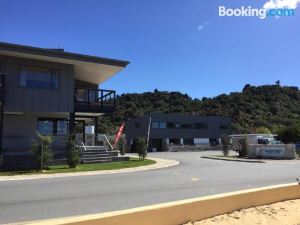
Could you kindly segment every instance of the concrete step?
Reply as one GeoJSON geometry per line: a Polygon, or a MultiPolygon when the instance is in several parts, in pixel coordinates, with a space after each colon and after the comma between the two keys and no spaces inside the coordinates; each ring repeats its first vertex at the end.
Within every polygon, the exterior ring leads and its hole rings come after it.
{"type": "Polygon", "coordinates": [[[110,155],[108,154],[86,154],[82,157],[85,158],[97,158],[110,157],[110,155]]]}
{"type": "Polygon", "coordinates": [[[107,151],[97,150],[87,150],[83,152],[93,154],[102,153],[107,153],[107,151]]]}
{"type": "Polygon", "coordinates": [[[85,146],[85,149],[88,150],[105,150],[106,152],[107,148],[106,146],[85,146]]]}
{"type": "MultiPolygon", "coordinates": [[[[106,146],[85,146],[84,154],[82,158],[82,162],[85,163],[97,163],[106,162],[110,162],[112,161],[112,157],[110,155],[106,146]]],[[[82,146],[81,148],[83,148],[82,146]]]]}

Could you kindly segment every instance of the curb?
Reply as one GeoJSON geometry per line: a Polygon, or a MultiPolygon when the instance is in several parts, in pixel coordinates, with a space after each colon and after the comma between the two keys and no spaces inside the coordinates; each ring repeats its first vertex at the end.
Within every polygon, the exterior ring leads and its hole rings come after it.
{"type": "Polygon", "coordinates": [[[293,183],[287,184],[275,185],[225,193],[188,199],[169,202],[117,211],[101,213],[55,218],[43,220],[29,221],[12,224],[41,225],[114,225],[118,224],[127,225],[149,225],[184,224],[188,221],[201,221],[201,220],[247,208],[260,206],[288,200],[297,199],[300,197],[300,185],[293,183]]]}
{"type": "Polygon", "coordinates": [[[124,173],[135,172],[151,170],[160,169],[178,165],[180,162],[174,160],[155,158],[146,158],[149,159],[153,160],[157,163],[149,165],[130,168],[119,169],[115,170],[104,170],[98,171],[76,172],[66,173],[44,174],[24,175],[4,176],[0,176],[0,182],[11,181],[20,181],[25,180],[44,179],[55,178],[72,177],[85,176],[98,175],[115,174],[124,173]]]}
{"type": "Polygon", "coordinates": [[[229,161],[240,162],[255,163],[266,163],[265,161],[259,160],[255,160],[239,159],[234,159],[219,157],[202,156],[201,158],[207,159],[218,160],[229,161]]]}

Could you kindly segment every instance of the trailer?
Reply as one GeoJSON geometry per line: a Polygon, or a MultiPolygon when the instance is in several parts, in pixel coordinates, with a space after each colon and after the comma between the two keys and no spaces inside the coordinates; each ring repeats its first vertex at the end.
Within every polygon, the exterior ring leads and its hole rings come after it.
{"type": "Polygon", "coordinates": [[[273,134],[238,134],[234,135],[229,135],[233,151],[240,152],[242,149],[243,142],[246,141],[247,151],[248,158],[259,158],[282,159],[294,159],[295,157],[296,148],[294,144],[284,144],[275,138],[279,135],[273,134]]]}

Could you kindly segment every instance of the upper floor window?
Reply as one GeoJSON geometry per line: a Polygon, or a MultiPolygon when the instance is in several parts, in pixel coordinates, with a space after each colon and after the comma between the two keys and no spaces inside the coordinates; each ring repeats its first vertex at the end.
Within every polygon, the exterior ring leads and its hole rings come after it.
{"type": "Polygon", "coordinates": [[[152,122],[152,128],[167,128],[167,126],[166,122],[152,122]]]}
{"type": "Polygon", "coordinates": [[[208,129],[208,124],[206,123],[196,123],[195,126],[196,129],[208,129]]]}
{"type": "Polygon", "coordinates": [[[167,128],[173,129],[176,128],[181,128],[181,124],[180,123],[168,122],[167,124],[167,128]]]}
{"type": "Polygon", "coordinates": [[[25,66],[21,66],[20,77],[20,86],[23,87],[31,88],[48,89],[58,89],[59,87],[59,70],[41,67],[25,66]]]}
{"type": "Polygon", "coordinates": [[[193,124],[186,123],[182,123],[181,126],[181,128],[186,129],[188,129],[193,128],[193,124]]]}

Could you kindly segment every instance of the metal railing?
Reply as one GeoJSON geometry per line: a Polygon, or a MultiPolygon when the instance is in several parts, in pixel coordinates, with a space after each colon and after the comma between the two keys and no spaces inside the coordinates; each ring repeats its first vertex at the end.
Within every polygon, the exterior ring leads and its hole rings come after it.
{"type": "Polygon", "coordinates": [[[110,150],[114,150],[112,145],[109,140],[105,134],[100,134],[98,135],[104,137],[104,139],[107,145],[109,146],[110,150]]]}
{"type": "Polygon", "coordinates": [[[115,98],[115,91],[111,90],[96,89],[86,88],[75,88],[75,94],[74,98],[75,106],[75,110],[82,111],[93,112],[97,112],[114,111],[116,103],[115,98]]]}

